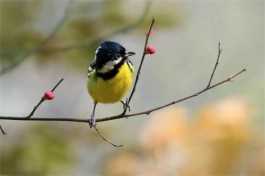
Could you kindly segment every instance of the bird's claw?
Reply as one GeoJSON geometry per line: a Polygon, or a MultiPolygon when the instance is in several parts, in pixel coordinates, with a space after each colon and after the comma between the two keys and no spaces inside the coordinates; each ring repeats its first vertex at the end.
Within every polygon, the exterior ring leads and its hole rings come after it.
{"type": "Polygon", "coordinates": [[[129,113],[130,111],[130,106],[128,102],[128,99],[126,99],[126,102],[123,102],[121,99],[120,101],[123,105],[124,111],[128,108],[129,113]]]}
{"type": "Polygon", "coordinates": [[[89,119],[88,121],[90,128],[95,127],[96,126],[96,122],[94,118],[89,119]]]}

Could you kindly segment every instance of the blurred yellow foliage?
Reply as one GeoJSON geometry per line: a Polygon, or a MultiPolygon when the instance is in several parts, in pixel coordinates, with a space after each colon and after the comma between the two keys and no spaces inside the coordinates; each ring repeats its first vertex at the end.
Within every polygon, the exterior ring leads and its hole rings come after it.
{"type": "Polygon", "coordinates": [[[188,138],[189,138],[189,131],[186,120],[186,109],[184,108],[170,108],[160,112],[153,116],[149,124],[146,125],[143,130],[143,134],[142,138],[144,145],[147,150],[147,151],[158,150],[165,150],[165,148],[173,143],[172,139],[179,139],[175,141],[179,144],[181,144],[186,143],[188,138]],[[161,129],[165,129],[166,130],[161,130],[161,129]]]}
{"type": "Polygon", "coordinates": [[[191,118],[188,110],[183,107],[174,107],[165,109],[153,115],[149,122],[143,127],[142,134],[140,138],[142,146],[141,150],[145,151],[140,157],[138,153],[130,151],[124,152],[113,157],[106,163],[105,169],[105,173],[111,173],[114,175],[141,175],[145,174],[162,175],[235,175],[243,173],[252,174],[265,174],[264,167],[262,164],[254,164],[252,163],[264,161],[264,156],[258,156],[265,151],[256,151],[257,145],[263,148],[262,139],[256,137],[251,127],[251,113],[247,103],[241,100],[233,99],[227,99],[220,102],[205,106],[198,110],[194,117],[191,118]]]}
{"type": "Polygon", "coordinates": [[[132,153],[128,152],[126,153],[122,153],[115,157],[106,164],[105,173],[105,174],[110,175],[127,175],[136,174],[140,167],[140,159],[135,155],[132,153]],[[126,164],[125,162],[126,160],[126,164]]]}
{"type": "Polygon", "coordinates": [[[216,104],[203,107],[199,112],[194,123],[194,130],[200,134],[203,139],[208,140],[220,140],[225,138],[229,136],[234,138],[236,140],[247,140],[249,132],[248,126],[249,120],[248,118],[249,114],[247,104],[239,100],[231,99],[224,101],[216,104]]]}

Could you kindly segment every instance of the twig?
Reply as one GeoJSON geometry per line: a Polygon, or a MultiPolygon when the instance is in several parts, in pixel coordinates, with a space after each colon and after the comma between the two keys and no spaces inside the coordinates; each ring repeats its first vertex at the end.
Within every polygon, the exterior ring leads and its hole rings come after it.
{"type": "Polygon", "coordinates": [[[72,4],[72,0],[70,0],[64,12],[64,14],[62,18],[56,25],[53,30],[49,33],[47,37],[43,40],[35,47],[31,49],[26,50],[26,51],[19,55],[17,57],[16,61],[11,65],[5,68],[4,68],[0,71],[0,75],[2,75],[6,73],[17,66],[25,60],[29,56],[41,50],[41,49],[49,40],[55,36],[55,35],[63,25],[67,18],[70,10],[70,8],[72,4]]]}
{"type": "Polygon", "coordinates": [[[3,129],[0,124],[0,129],[2,133],[2,134],[6,135],[7,134],[3,129]]]}
{"type": "MultiPolygon", "coordinates": [[[[246,69],[242,69],[241,71],[228,78],[213,85],[207,88],[205,88],[197,92],[185,97],[172,102],[149,110],[143,111],[136,113],[131,114],[127,114],[123,116],[120,116],[120,115],[96,119],[96,122],[100,122],[125,118],[142,115],[146,115],[150,114],[150,113],[169,106],[175,104],[179,103],[186,100],[191,99],[191,98],[199,95],[222,84],[230,82],[233,79],[241,74],[246,71],[246,69]]],[[[4,116],[0,116],[0,120],[22,120],[22,121],[26,120],[33,121],[57,121],[72,122],[76,122],[87,123],[87,119],[77,118],[52,118],[48,117],[34,118],[26,119],[23,117],[4,116]]]]}
{"type": "Polygon", "coordinates": [[[146,55],[146,49],[149,39],[152,28],[155,22],[155,20],[153,17],[152,20],[148,33],[146,34],[146,38],[143,50],[143,52],[140,64],[138,70],[136,77],[136,79],[134,83],[132,91],[129,97],[127,105],[128,103],[128,106],[130,102],[136,89],[136,85],[137,85],[139,79],[140,73],[143,63],[144,59],[146,55]]]}
{"type": "Polygon", "coordinates": [[[60,81],[55,85],[51,91],[52,92],[56,91],[55,90],[64,79],[63,77],[61,80],[60,78],[60,81]]]}
{"type": "Polygon", "coordinates": [[[214,74],[216,70],[218,63],[219,65],[219,60],[222,50],[220,47],[220,41],[218,44],[218,54],[216,62],[213,70],[208,84],[207,87],[207,88],[210,87],[214,74]]]}
{"type": "MultiPolygon", "coordinates": [[[[29,119],[31,116],[32,118],[32,116],[40,105],[45,101],[44,97],[42,97],[36,106],[34,106],[33,110],[31,112],[28,116],[25,117],[25,119],[29,119]]],[[[63,78],[61,79],[60,80],[52,89],[51,92],[54,92],[55,90],[64,79],[63,78]]]]}
{"type": "Polygon", "coordinates": [[[145,42],[142,56],[139,67],[137,72],[135,81],[133,87],[133,88],[129,97],[126,101],[126,102],[123,112],[119,115],[114,117],[119,117],[119,116],[121,117],[125,115],[127,111],[128,107],[130,107],[129,103],[130,103],[131,100],[136,89],[137,84],[139,79],[140,73],[143,63],[144,60],[146,55],[146,49],[149,39],[151,31],[155,22],[155,20],[153,17],[152,19],[147,35],[146,33],[146,38],[145,42]]]}
{"type": "MultiPolygon", "coordinates": [[[[28,116],[24,117],[21,118],[22,121],[22,119],[27,120],[31,118],[29,117],[32,117],[35,112],[38,108],[45,100],[45,99],[42,95],[42,97],[36,106],[35,105],[33,109],[28,116]]],[[[63,80],[63,78],[52,88],[51,92],[54,92],[55,90],[63,80]]],[[[2,127],[1,126],[0,124],[0,129],[3,134],[6,134],[2,127]]]]}
{"type": "Polygon", "coordinates": [[[124,145],[117,145],[108,140],[101,134],[96,126],[94,126],[94,127],[96,131],[100,136],[103,140],[115,147],[121,147],[124,145]]]}

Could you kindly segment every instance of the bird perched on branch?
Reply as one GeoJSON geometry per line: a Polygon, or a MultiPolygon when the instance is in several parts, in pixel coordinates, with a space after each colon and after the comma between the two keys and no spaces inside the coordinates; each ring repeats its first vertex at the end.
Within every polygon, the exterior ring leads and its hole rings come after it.
{"type": "Polygon", "coordinates": [[[122,46],[118,43],[110,41],[106,41],[99,45],[99,46],[96,50],[95,54],[95,58],[88,69],[88,79],[87,88],[90,95],[94,101],[93,111],[89,120],[90,127],[95,126],[95,112],[97,104],[100,103],[106,104],[111,103],[116,103],[122,99],[129,89],[133,81],[134,68],[128,57],[136,54],[135,53],[127,50],[122,46]]]}

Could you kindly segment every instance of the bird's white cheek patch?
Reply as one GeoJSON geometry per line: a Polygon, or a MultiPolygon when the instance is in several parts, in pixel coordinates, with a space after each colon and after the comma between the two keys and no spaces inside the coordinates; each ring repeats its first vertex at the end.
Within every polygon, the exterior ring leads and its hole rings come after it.
{"type": "Polygon", "coordinates": [[[105,64],[99,71],[100,73],[104,73],[108,72],[113,69],[114,69],[115,63],[113,61],[109,61],[106,63],[105,64]]]}
{"type": "Polygon", "coordinates": [[[120,63],[122,59],[122,57],[119,57],[119,58],[113,61],[114,65],[116,65],[120,63]]]}
{"type": "Polygon", "coordinates": [[[114,68],[115,64],[113,61],[109,61],[103,66],[109,69],[110,70],[112,70],[114,68]]]}
{"type": "Polygon", "coordinates": [[[119,64],[122,60],[122,57],[117,58],[119,59],[109,61],[105,63],[105,64],[102,69],[101,68],[99,72],[104,73],[105,73],[113,69],[114,69],[115,65],[119,64]]]}

